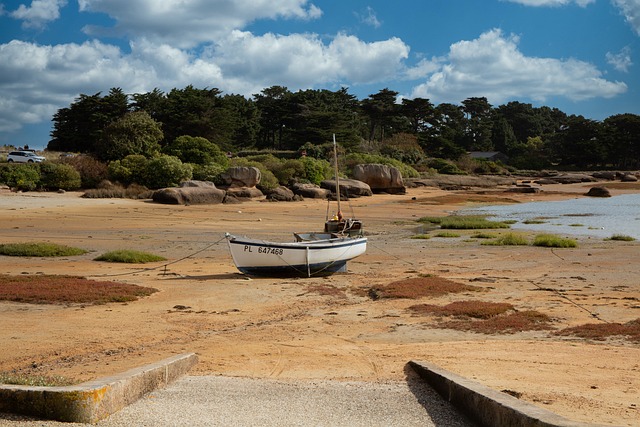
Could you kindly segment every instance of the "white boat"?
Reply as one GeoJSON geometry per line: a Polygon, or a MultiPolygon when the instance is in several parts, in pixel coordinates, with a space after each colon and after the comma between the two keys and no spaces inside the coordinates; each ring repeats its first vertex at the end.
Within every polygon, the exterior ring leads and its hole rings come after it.
{"type": "Polygon", "coordinates": [[[356,219],[343,219],[340,208],[340,194],[337,163],[337,150],[334,134],[334,155],[338,211],[334,217],[326,220],[323,232],[294,233],[295,240],[291,242],[275,242],[245,237],[238,237],[228,233],[226,235],[232,257],[235,264],[239,271],[248,275],[269,276],[288,276],[309,277],[319,275],[325,275],[347,271],[346,265],[348,261],[364,254],[366,250],[367,238],[363,237],[362,222],[356,219]]]}
{"type": "Polygon", "coordinates": [[[336,236],[330,233],[301,233],[296,235],[296,241],[279,243],[243,237],[237,237],[227,233],[227,238],[233,260],[239,271],[248,275],[267,276],[289,276],[308,277],[332,274],[338,272],[346,272],[346,262],[366,252],[367,237],[336,236]]]}

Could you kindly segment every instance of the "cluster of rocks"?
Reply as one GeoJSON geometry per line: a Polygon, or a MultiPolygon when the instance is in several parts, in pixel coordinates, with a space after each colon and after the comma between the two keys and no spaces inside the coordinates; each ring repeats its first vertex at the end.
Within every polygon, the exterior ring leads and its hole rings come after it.
{"type": "MultiPolygon", "coordinates": [[[[200,204],[235,203],[248,199],[264,199],[270,201],[295,201],[307,198],[336,199],[336,180],[326,180],[317,185],[306,183],[296,183],[289,187],[282,186],[263,192],[257,187],[261,180],[260,170],[254,167],[234,167],[227,170],[223,176],[224,184],[219,188],[211,182],[203,181],[184,181],[180,186],[161,189],[154,192],[152,198],[154,202],[166,204],[179,204],[183,205],[200,204]]],[[[372,195],[376,193],[403,194],[407,192],[400,172],[397,168],[385,165],[373,164],[365,165],[357,165],[354,171],[354,179],[339,179],[339,185],[341,198],[345,199],[372,195]]]]}
{"type": "Polygon", "coordinates": [[[588,173],[557,173],[549,172],[544,176],[534,182],[541,185],[548,184],[567,184],[595,182],[606,180],[612,181],[617,180],[624,182],[638,182],[638,177],[635,173],[629,172],[603,171],[597,171],[599,172],[588,173]]]}

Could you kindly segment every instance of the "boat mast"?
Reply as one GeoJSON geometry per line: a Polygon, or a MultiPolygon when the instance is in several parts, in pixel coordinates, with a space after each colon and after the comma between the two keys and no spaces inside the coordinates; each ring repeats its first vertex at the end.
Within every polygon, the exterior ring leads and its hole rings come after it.
{"type": "Polygon", "coordinates": [[[336,192],[338,211],[338,216],[341,217],[340,194],[340,189],[338,171],[337,145],[336,142],[335,134],[333,134],[333,138],[334,158],[335,176],[336,184],[336,192]]]}

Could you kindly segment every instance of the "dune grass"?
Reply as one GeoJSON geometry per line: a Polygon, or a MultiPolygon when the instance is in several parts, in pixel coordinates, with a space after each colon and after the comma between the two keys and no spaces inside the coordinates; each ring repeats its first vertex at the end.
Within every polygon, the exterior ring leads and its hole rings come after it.
{"type": "Polygon", "coordinates": [[[445,217],[422,217],[417,220],[418,222],[439,225],[441,229],[456,229],[460,230],[475,229],[490,229],[509,228],[509,225],[504,222],[493,221],[489,220],[482,216],[468,215],[452,215],[445,217]]]}
{"type": "Polygon", "coordinates": [[[483,242],[480,244],[485,245],[501,246],[522,245],[520,246],[528,245],[529,243],[526,238],[520,235],[513,233],[508,233],[501,236],[494,240],[483,242]]]}
{"type": "Polygon", "coordinates": [[[0,384],[18,385],[27,386],[56,387],[73,385],[77,382],[61,376],[26,375],[24,374],[18,374],[6,372],[2,373],[0,371],[0,384]]]}
{"type": "Polygon", "coordinates": [[[132,250],[117,250],[108,252],[94,259],[97,261],[101,261],[123,263],[145,263],[162,261],[166,260],[166,258],[156,255],[144,252],[132,250]]]}
{"type": "Polygon", "coordinates": [[[419,234],[411,236],[411,239],[429,239],[432,237],[428,234],[419,234]]]}
{"type": "Polygon", "coordinates": [[[635,241],[636,239],[630,236],[626,235],[619,234],[615,234],[608,238],[604,240],[621,241],[635,241]]]}
{"type": "Polygon", "coordinates": [[[32,243],[22,243],[0,244],[0,255],[23,257],[49,257],[72,256],[81,255],[87,253],[87,251],[83,249],[52,243],[42,242],[34,242],[32,243]]]}
{"type": "Polygon", "coordinates": [[[572,239],[559,237],[559,236],[548,234],[540,234],[535,237],[533,244],[535,246],[545,247],[562,248],[574,248],[578,246],[576,241],[572,239]]]}
{"type": "Polygon", "coordinates": [[[435,237],[446,238],[457,238],[461,236],[459,233],[449,232],[440,232],[435,235],[435,237]]]}

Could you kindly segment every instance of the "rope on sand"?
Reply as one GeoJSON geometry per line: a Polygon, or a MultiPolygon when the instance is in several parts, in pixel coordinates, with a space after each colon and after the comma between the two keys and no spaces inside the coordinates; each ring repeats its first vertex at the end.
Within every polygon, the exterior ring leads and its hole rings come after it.
{"type": "Polygon", "coordinates": [[[90,277],[115,277],[124,276],[141,273],[162,269],[163,269],[163,275],[167,275],[167,266],[175,264],[198,254],[205,251],[218,244],[227,238],[224,235],[222,238],[212,244],[208,245],[204,248],[199,250],[179,259],[169,262],[159,266],[147,268],[130,272],[114,274],[96,275],[90,277]]]}

